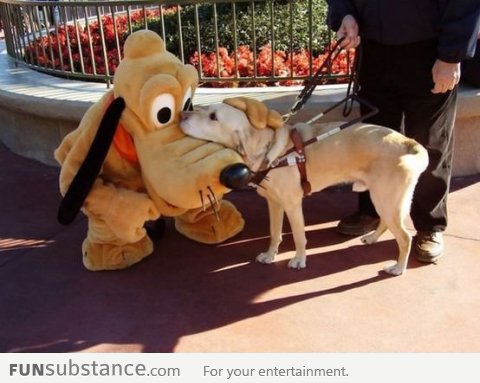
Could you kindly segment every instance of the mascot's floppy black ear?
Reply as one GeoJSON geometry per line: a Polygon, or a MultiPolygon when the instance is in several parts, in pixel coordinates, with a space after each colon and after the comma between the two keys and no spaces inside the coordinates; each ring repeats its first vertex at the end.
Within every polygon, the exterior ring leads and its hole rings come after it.
{"type": "Polygon", "coordinates": [[[120,97],[113,100],[108,107],[101,121],[97,132],[90,148],[84,160],[69,187],[59,207],[57,218],[60,223],[66,225],[72,222],[75,218],[83,204],[94,183],[97,178],[110,147],[122,113],[125,108],[125,101],[120,97]]]}

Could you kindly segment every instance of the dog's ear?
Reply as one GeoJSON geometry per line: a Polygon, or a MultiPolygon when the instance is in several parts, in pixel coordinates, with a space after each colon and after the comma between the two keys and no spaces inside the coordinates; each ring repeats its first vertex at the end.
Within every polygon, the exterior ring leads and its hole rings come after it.
{"type": "Polygon", "coordinates": [[[258,129],[268,128],[277,129],[283,126],[283,118],[277,111],[269,109],[267,107],[264,103],[255,99],[244,97],[237,97],[233,98],[228,98],[223,101],[224,103],[244,112],[249,120],[252,126],[258,129]]]}
{"type": "Polygon", "coordinates": [[[66,225],[72,222],[78,213],[100,172],[102,166],[112,142],[122,113],[125,108],[125,101],[120,97],[113,100],[107,109],[101,121],[97,132],[86,156],[83,162],[78,170],[62,200],[58,210],[57,218],[60,223],[66,225]]]}
{"type": "Polygon", "coordinates": [[[224,103],[231,106],[244,112],[249,120],[252,126],[258,129],[262,129],[267,127],[267,124],[269,112],[268,108],[261,102],[257,100],[249,98],[243,97],[237,97],[233,98],[230,98],[223,100],[224,103]]]}
{"type": "Polygon", "coordinates": [[[269,109],[268,114],[267,126],[270,128],[274,129],[278,129],[284,126],[284,121],[282,115],[275,110],[271,109],[269,109]]]}
{"type": "MultiPolygon", "coordinates": [[[[273,145],[267,154],[268,166],[283,152],[288,142],[289,132],[288,134],[288,129],[281,129],[284,125],[284,121],[282,117],[277,111],[268,109],[264,103],[254,99],[243,97],[236,97],[223,100],[224,103],[244,112],[254,128],[259,129],[269,128],[275,130],[275,137],[273,145]]],[[[238,138],[240,145],[238,146],[244,149],[249,147],[246,142],[251,137],[245,136],[238,138]]]]}

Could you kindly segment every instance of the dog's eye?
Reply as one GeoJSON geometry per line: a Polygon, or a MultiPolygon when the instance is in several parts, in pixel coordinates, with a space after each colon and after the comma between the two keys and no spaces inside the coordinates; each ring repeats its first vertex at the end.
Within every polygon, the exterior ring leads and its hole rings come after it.
{"type": "Polygon", "coordinates": [[[150,116],[151,120],[155,127],[161,127],[169,123],[173,120],[175,108],[175,100],[172,94],[163,94],[158,96],[153,100],[152,105],[150,111],[150,116]]]}
{"type": "Polygon", "coordinates": [[[215,112],[211,112],[209,116],[210,120],[215,121],[217,121],[217,119],[218,121],[217,116],[215,112]]]}

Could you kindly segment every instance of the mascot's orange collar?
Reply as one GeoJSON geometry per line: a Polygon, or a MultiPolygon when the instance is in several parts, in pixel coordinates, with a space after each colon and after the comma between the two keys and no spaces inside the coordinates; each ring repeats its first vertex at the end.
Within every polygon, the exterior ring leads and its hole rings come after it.
{"type": "MultiPolygon", "coordinates": [[[[120,155],[120,156],[133,163],[137,163],[139,162],[138,158],[132,137],[126,130],[120,122],[117,126],[113,139],[113,145],[120,155]]],[[[106,107],[110,104],[114,99],[114,97],[112,93],[107,101],[106,107]]]]}

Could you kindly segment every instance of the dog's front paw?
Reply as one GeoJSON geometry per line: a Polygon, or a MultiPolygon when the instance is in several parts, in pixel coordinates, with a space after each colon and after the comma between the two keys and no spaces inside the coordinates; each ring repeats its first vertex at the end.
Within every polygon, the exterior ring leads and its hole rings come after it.
{"type": "Polygon", "coordinates": [[[288,266],[289,268],[298,269],[306,268],[306,260],[305,256],[296,256],[290,260],[288,264],[288,266]]]}
{"type": "Polygon", "coordinates": [[[400,265],[397,263],[394,264],[394,265],[386,267],[384,269],[385,272],[391,275],[397,276],[401,275],[405,272],[405,268],[400,265]]]}
{"type": "Polygon", "coordinates": [[[268,264],[272,263],[275,257],[275,253],[267,252],[263,252],[256,257],[256,262],[262,263],[264,264],[268,264]]]}

